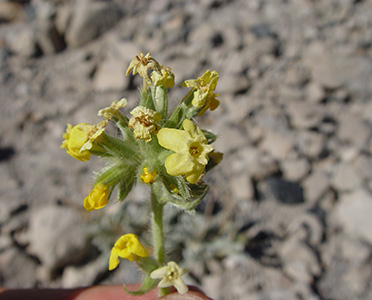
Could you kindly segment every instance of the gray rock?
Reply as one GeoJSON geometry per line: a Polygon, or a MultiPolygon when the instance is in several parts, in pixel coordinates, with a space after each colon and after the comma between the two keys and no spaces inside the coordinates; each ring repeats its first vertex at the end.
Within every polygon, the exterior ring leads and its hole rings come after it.
{"type": "Polygon", "coordinates": [[[309,72],[307,69],[300,65],[296,65],[292,66],[286,71],[285,76],[286,83],[290,85],[297,86],[303,86],[309,79],[309,72]]]}
{"type": "Polygon", "coordinates": [[[4,250],[8,249],[12,246],[13,242],[11,237],[8,235],[2,234],[4,235],[0,235],[0,253],[3,252],[4,252],[4,250]]]}
{"type": "Polygon", "coordinates": [[[271,155],[276,159],[284,159],[290,157],[295,145],[294,141],[291,135],[287,132],[282,133],[269,130],[265,132],[264,137],[260,145],[260,149],[267,152],[271,155]]]}
{"type": "Polygon", "coordinates": [[[283,179],[271,177],[258,184],[258,189],[264,199],[274,199],[282,203],[289,204],[298,204],[304,202],[303,191],[301,186],[297,183],[283,180],[283,179]]]}
{"type": "Polygon", "coordinates": [[[125,70],[126,66],[119,61],[112,58],[108,58],[99,65],[94,77],[93,82],[95,90],[102,92],[115,91],[119,91],[124,90],[128,86],[129,82],[129,77],[125,75],[125,70]]]}
{"type": "Polygon", "coordinates": [[[302,154],[311,159],[316,160],[320,159],[322,154],[326,147],[326,139],[324,135],[316,132],[310,131],[298,131],[296,134],[296,141],[298,149],[302,154]]]}
{"type": "Polygon", "coordinates": [[[318,127],[321,123],[324,117],[324,112],[322,107],[318,105],[308,102],[299,102],[290,102],[287,106],[290,118],[290,121],[294,127],[301,129],[314,128],[318,127]]]}
{"type": "Polygon", "coordinates": [[[234,196],[234,199],[241,200],[246,200],[253,199],[254,197],[254,189],[251,180],[250,176],[246,173],[247,174],[241,174],[241,173],[236,176],[233,176],[232,184],[231,189],[234,196]]]}
{"type": "Polygon", "coordinates": [[[99,274],[107,270],[107,259],[104,260],[100,259],[96,259],[95,261],[88,263],[81,267],[68,266],[64,269],[61,282],[61,286],[64,288],[73,288],[90,285],[94,284],[96,279],[99,274]]]}
{"type": "Polygon", "coordinates": [[[371,136],[371,130],[370,126],[363,121],[360,116],[350,113],[345,113],[339,117],[339,124],[337,132],[337,136],[342,142],[350,144],[359,149],[365,146],[371,136]]]}
{"type": "Polygon", "coordinates": [[[24,21],[26,18],[26,14],[21,4],[15,2],[7,1],[1,1],[0,4],[0,22],[15,22],[24,21]]]}
{"type": "Polygon", "coordinates": [[[332,181],[333,186],[338,190],[341,191],[351,191],[356,189],[360,187],[361,185],[361,179],[360,177],[355,171],[350,164],[343,163],[336,166],[335,165],[332,181]]]}
{"type": "Polygon", "coordinates": [[[14,27],[13,26],[6,37],[7,44],[11,51],[19,55],[27,58],[32,57],[37,53],[36,36],[36,31],[34,25],[27,25],[29,26],[22,25],[18,26],[14,27]]]}
{"type": "Polygon", "coordinates": [[[310,170],[310,166],[309,162],[305,159],[289,159],[281,161],[280,165],[283,172],[284,177],[288,180],[293,181],[299,181],[305,177],[309,172],[310,170]]]}
{"type": "Polygon", "coordinates": [[[314,103],[318,103],[322,101],[324,99],[326,95],[323,88],[317,83],[315,82],[310,82],[306,87],[306,91],[307,99],[314,103]]]}
{"type": "Polygon", "coordinates": [[[79,261],[86,253],[88,247],[87,238],[83,228],[84,222],[81,215],[75,211],[71,209],[63,207],[48,205],[31,212],[29,227],[29,244],[28,251],[39,258],[43,265],[51,270],[79,261]]]}
{"type": "Polygon", "coordinates": [[[75,6],[73,15],[70,24],[66,30],[66,35],[65,37],[68,47],[79,47],[93,40],[114,26],[119,21],[122,16],[122,13],[117,5],[112,1],[103,1],[85,0],[83,1],[79,1],[75,6]]]}
{"type": "Polygon", "coordinates": [[[324,46],[319,43],[306,48],[305,54],[304,54],[306,66],[311,70],[313,80],[318,83],[327,88],[334,89],[344,86],[348,87],[355,95],[364,99],[368,97],[371,93],[370,84],[372,76],[372,63],[368,60],[362,57],[343,57],[330,54],[324,46]],[[349,79],[353,77],[353,81],[349,79]]]}
{"type": "Polygon", "coordinates": [[[65,44],[62,37],[57,30],[53,22],[46,20],[39,23],[37,29],[37,43],[41,50],[43,54],[48,55],[56,53],[61,51],[65,48],[65,44]]]}
{"type": "Polygon", "coordinates": [[[371,243],[372,241],[372,232],[370,229],[372,226],[372,221],[371,217],[372,211],[372,197],[370,193],[362,189],[349,194],[342,195],[340,201],[337,205],[333,214],[336,222],[340,227],[344,229],[347,234],[357,237],[362,240],[371,243]]]}
{"type": "Polygon", "coordinates": [[[8,288],[31,288],[35,286],[36,280],[35,271],[37,267],[37,263],[32,259],[16,248],[10,248],[0,253],[0,263],[2,267],[0,271],[0,276],[2,280],[2,285],[8,288]]]}
{"type": "Polygon", "coordinates": [[[321,170],[315,170],[304,180],[303,184],[305,199],[305,201],[307,201],[310,203],[314,203],[318,201],[326,192],[329,188],[330,186],[329,179],[325,172],[321,170]]]}
{"type": "Polygon", "coordinates": [[[371,179],[372,177],[372,158],[366,155],[359,155],[352,163],[353,168],[355,173],[359,176],[364,179],[371,179]]]}
{"type": "Polygon", "coordinates": [[[279,252],[284,265],[284,272],[294,280],[300,282],[310,285],[313,281],[313,278],[317,276],[321,273],[321,268],[318,260],[313,250],[304,243],[298,241],[297,238],[289,238],[280,248],[279,252]]]}

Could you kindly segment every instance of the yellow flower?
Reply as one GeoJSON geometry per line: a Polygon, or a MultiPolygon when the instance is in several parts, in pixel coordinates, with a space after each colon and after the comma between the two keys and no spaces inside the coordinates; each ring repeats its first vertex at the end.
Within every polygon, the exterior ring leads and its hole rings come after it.
{"type": "Polygon", "coordinates": [[[140,181],[145,183],[149,185],[150,185],[155,182],[155,179],[158,173],[155,171],[149,172],[147,167],[145,167],[144,166],[142,175],[140,175],[140,181]]]}
{"type": "Polygon", "coordinates": [[[86,133],[88,134],[86,143],[82,146],[80,151],[88,150],[92,149],[93,146],[93,142],[98,142],[104,132],[105,128],[107,125],[108,124],[108,120],[104,120],[96,125],[91,125],[90,131],[86,133]]]}
{"type": "Polygon", "coordinates": [[[168,66],[165,70],[161,65],[161,71],[160,69],[161,74],[160,74],[157,72],[153,72],[151,78],[154,84],[154,86],[160,86],[162,85],[168,88],[172,88],[174,85],[174,75],[171,71],[169,67],[168,66]]]}
{"type": "Polygon", "coordinates": [[[185,175],[187,181],[193,184],[199,182],[202,176],[205,168],[205,166],[208,162],[208,153],[213,150],[213,146],[208,144],[206,139],[200,128],[194,125],[192,121],[185,119],[183,122],[183,126],[184,130],[180,130],[171,128],[164,128],[159,131],[157,137],[160,145],[165,148],[177,152],[167,157],[165,161],[165,166],[168,173],[169,174],[174,176],[185,175]]]}
{"type": "Polygon", "coordinates": [[[98,183],[84,200],[84,207],[87,211],[91,211],[95,209],[100,209],[107,205],[109,197],[110,191],[110,186],[99,184],[98,183]]]}
{"type": "Polygon", "coordinates": [[[127,234],[122,236],[117,240],[112,249],[109,262],[109,269],[110,271],[114,269],[118,266],[119,262],[119,257],[127,259],[131,261],[134,261],[138,259],[138,257],[148,257],[149,255],[148,253],[138,240],[137,236],[133,234],[127,234]]]}
{"type": "Polygon", "coordinates": [[[191,88],[195,89],[194,95],[194,99],[192,101],[192,105],[200,109],[203,109],[203,112],[209,108],[213,110],[217,108],[220,102],[215,98],[219,95],[213,93],[216,87],[219,78],[219,74],[215,71],[210,72],[208,69],[202,76],[197,79],[187,80],[181,85],[191,88]]]}
{"type": "Polygon", "coordinates": [[[175,262],[171,261],[165,266],[155,270],[149,275],[153,279],[161,279],[161,280],[158,285],[159,288],[164,288],[172,286],[174,286],[181,295],[187,293],[188,289],[187,285],[184,282],[181,278],[182,276],[188,272],[188,270],[184,268],[179,267],[175,262]]]}
{"type": "Polygon", "coordinates": [[[84,162],[89,160],[91,153],[87,150],[80,151],[81,149],[88,139],[88,134],[93,126],[84,122],[73,127],[71,124],[67,124],[67,128],[65,133],[63,135],[64,140],[60,148],[65,148],[67,153],[68,154],[76,159],[84,162]]]}
{"type": "Polygon", "coordinates": [[[128,127],[134,129],[133,133],[136,139],[143,139],[147,142],[152,140],[151,134],[156,134],[160,127],[156,122],[159,122],[161,119],[161,115],[154,111],[143,106],[139,106],[131,111],[132,116],[129,121],[128,127]]]}
{"type": "Polygon", "coordinates": [[[118,114],[120,108],[121,108],[127,105],[127,100],[124,98],[120,99],[122,100],[117,101],[113,101],[110,106],[100,110],[99,109],[98,116],[102,116],[106,119],[108,120],[112,119],[114,115],[118,114]]]}
{"type": "Polygon", "coordinates": [[[141,52],[139,52],[139,55],[134,58],[131,62],[126,72],[127,76],[133,68],[133,75],[137,74],[137,73],[149,84],[151,84],[151,79],[148,73],[148,69],[151,69],[156,71],[160,73],[161,68],[158,62],[152,57],[151,57],[149,52],[145,55],[141,52]]]}

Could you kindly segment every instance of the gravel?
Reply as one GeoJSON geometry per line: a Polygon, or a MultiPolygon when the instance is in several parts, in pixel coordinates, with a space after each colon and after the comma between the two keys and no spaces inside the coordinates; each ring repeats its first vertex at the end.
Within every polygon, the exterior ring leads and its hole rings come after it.
{"type": "MultiPolygon", "coordinates": [[[[211,185],[210,193],[194,217],[180,217],[178,211],[168,208],[166,217],[176,236],[169,245],[175,252],[175,258],[191,269],[188,283],[198,285],[215,299],[279,300],[292,299],[331,300],[372,299],[371,247],[372,175],[372,62],[372,1],[291,1],[233,0],[183,1],[160,0],[8,1],[0,1],[0,98],[3,104],[0,114],[0,273],[0,284],[9,287],[67,287],[138,280],[138,274],[128,265],[113,273],[107,273],[107,260],[112,243],[121,232],[132,230],[147,239],[148,217],[143,215],[146,187],[139,185],[124,204],[111,202],[106,211],[87,214],[82,208],[82,201],[91,188],[93,172],[102,167],[102,161],[94,159],[87,163],[78,163],[59,149],[66,123],[98,122],[97,111],[122,97],[129,99],[128,111],[137,103],[139,79],[124,76],[125,69],[135,54],[148,51],[164,65],[172,68],[178,82],[199,76],[207,69],[219,71],[220,78],[217,88],[221,105],[216,111],[206,113],[199,121],[202,127],[216,132],[220,136],[214,147],[224,153],[224,160],[206,179],[211,185]],[[129,217],[120,217],[124,209],[129,217]]],[[[185,90],[176,87],[169,97],[174,103],[183,97],[185,90]]]]}

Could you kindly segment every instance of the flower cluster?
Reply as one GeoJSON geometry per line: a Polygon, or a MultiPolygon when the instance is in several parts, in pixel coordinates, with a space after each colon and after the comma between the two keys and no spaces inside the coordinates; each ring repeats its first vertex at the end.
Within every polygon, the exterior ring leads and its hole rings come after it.
{"type": "Polygon", "coordinates": [[[187,80],[180,85],[191,89],[173,111],[168,112],[168,89],[174,86],[174,75],[169,67],[165,68],[156,61],[150,54],[139,53],[131,62],[127,71],[127,76],[132,70],[134,75],[138,73],[143,79],[143,87],[139,101],[139,105],[130,112],[131,118],[127,117],[121,110],[128,102],[125,98],[112,102],[110,106],[99,110],[98,115],[105,119],[96,125],[82,123],[74,126],[69,123],[63,137],[64,141],[61,146],[72,157],[83,162],[88,161],[93,154],[107,160],[106,166],[97,173],[93,189],[84,200],[84,208],[88,211],[100,209],[107,205],[115,187],[117,187],[117,201],[123,201],[138,180],[151,187],[151,196],[153,243],[151,251],[147,251],[134,234],[122,235],[113,246],[109,262],[109,271],[118,267],[120,257],[136,262],[146,275],[144,283],[138,291],[129,293],[140,294],[147,292],[157,284],[164,295],[170,285],[174,285],[181,294],[187,293],[187,287],[181,278],[187,271],[173,262],[166,263],[162,222],[162,212],[164,204],[169,203],[191,213],[207,193],[208,186],[203,180],[205,173],[221,161],[222,154],[214,151],[212,144],[217,138],[213,133],[199,128],[194,122],[194,118],[210,110],[215,110],[219,106],[218,94],[214,93],[219,76],[217,72],[207,70],[200,78],[187,80]],[[118,129],[121,135],[114,137],[104,132],[108,122],[112,122],[118,129]],[[148,253],[154,253],[152,258],[148,253]]]}

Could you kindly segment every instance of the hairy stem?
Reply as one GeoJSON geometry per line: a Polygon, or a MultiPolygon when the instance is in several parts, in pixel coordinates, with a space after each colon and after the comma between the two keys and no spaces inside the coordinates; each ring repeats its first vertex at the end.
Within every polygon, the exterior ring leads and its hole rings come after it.
{"type": "MultiPolygon", "coordinates": [[[[152,226],[152,232],[154,251],[154,256],[160,266],[165,264],[165,248],[164,244],[163,221],[163,208],[164,204],[159,203],[154,187],[151,190],[151,200],[152,212],[151,216],[152,226]]],[[[163,296],[169,293],[169,288],[159,288],[159,296],[163,296]]]]}

